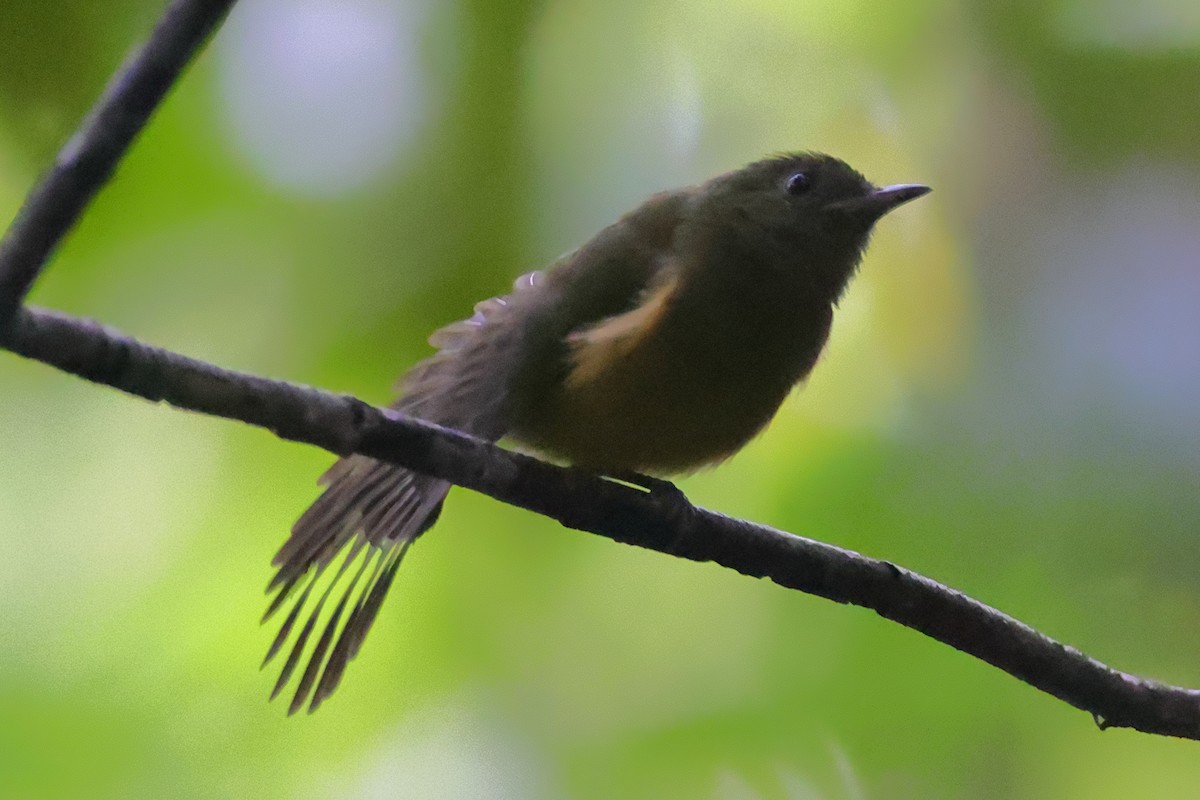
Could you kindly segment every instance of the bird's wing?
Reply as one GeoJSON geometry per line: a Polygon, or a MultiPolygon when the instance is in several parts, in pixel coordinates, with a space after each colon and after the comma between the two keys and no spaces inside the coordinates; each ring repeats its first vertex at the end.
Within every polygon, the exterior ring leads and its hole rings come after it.
{"type": "MultiPolygon", "coordinates": [[[[664,194],[651,200],[545,271],[519,277],[511,293],[476,304],[473,316],[438,330],[428,339],[439,351],[410,370],[400,382],[401,397],[393,407],[402,412],[494,442],[511,431],[515,419],[536,409],[538,398],[564,377],[570,332],[631,309],[657,278],[677,222],[682,197],[664,194]]],[[[287,643],[301,617],[308,613],[294,640],[271,697],[277,695],[291,679],[336,587],[345,585],[310,653],[288,713],[301,709],[311,693],[310,712],[320,705],[339,684],[348,661],[356,655],[412,542],[436,521],[450,483],[355,454],[337,461],[320,480],[327,489],[295,523],[290,536],[272,561],[278,570],[267,590],[276,592],[265,615],[264,622],[292,598],[296,598],[264,660],[264,667],[287,643]]]]}

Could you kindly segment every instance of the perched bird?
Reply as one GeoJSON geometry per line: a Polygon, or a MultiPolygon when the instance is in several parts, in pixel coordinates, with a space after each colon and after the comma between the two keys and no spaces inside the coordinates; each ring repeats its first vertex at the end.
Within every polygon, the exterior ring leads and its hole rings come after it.
{"type": "MultiPolygon", "coordinates": [[[[931,190],[911,184],[877,188],[844,162],[825,154],[803,153],[766,158],[693,187],[655,195],[548,269],[519,277],[511,293],[476,304],[473,317],[436,331],[428,340],[439,352],[414,366],[402,380],[396,410],[492,441],[505,437],[578,467],[609,474],[680,475],[723,461],[763,430],[793,386],[809,375],[829,335],[834,307],[858,265],[875,221],[894,208],[931,190]]],[[[271,697],[289,683],[335,586],[346,583],[310,654],[288,713],[301,709],[311,693],[311,712],[336,688],[350,659],[357,653],[411,543],[435,522],[451,484],[358,455],[341,459],[321,478],[326,490],[298,520],[272,563],[279,568],[268,590],[277,590],[266,617],[297,597],[263,663],[281,651],[306,608],[307,612],[271,697]]]]}

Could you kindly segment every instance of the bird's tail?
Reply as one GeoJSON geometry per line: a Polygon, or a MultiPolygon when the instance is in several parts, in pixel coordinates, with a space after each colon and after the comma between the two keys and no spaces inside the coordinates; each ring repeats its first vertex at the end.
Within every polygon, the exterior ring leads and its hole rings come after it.
{"type": "MultiPolygon", "coordinates": [[[[296,634],[271,697],[277,696],[292,678],[321,619],[325,624],[311,651],[289,709],[294,714],[312,695],[309,710],[315,710],[339,684],[348,663],[357,653],[412,542],[435,523],[450,487],[448,482],[356,455],[339,460],[320,480],[327,489],[292,527],[291,535],[273,559],[278,570],[267,590],[275,592],[263,620],[270,618],[291,600],[291,607],[267,653],[264,666],[283,650],[303,616],[308,615],[296,634]],[[326,614],[334,591],[341,591],[336,605],[326,614]]],[[[522,324],[502,324],[527,306],[541,275],[532,273],[517,280],[513,294],[480,302],[471,318],[440,329],[429,340],[440,352],[416,365],[403,379],[397,410],[492,441],[499,439],[508,429],[509,390],[521,350],[522,324]]]]}
{"type": "Polygon", "coordinates": [[[402,560],[412,542],[435,522],[451,484],[358,455],[339,460],[320,480],[328,488],[295,523],[290,537],[272,561],[278,569],[267,590],[276,592],[264,616],[264,622],[295,598],[267,654],[264,666],[283,649],[307,608],[307,619],[299,629],[272,693],[273,699],[291,680],[332,593],[341,585],[341,594],[310,654],[288,711],[292,714],[304,705],[311,691],[310,711],[316,709],[337,687],[348,663],[357,653],[380,608],[402,560]]]}

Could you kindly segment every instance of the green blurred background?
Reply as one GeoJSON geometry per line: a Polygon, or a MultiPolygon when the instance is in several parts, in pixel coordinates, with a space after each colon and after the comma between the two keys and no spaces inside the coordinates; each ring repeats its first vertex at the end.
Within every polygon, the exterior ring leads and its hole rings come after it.
{"type": "MultiPolygon", "coordinates": [[[[929,182],[936,193],[886,219],[839,314],[827,358],[766,434],[726,465],[682,484],[697,503],[896,561],[944,581],[1120,668],[1173,682],[1200,686],[1200,9],[1192,0],[969,2],[585,0],[244,0],[163,108],[40,282],[33,301],[101,319],[143,339],[221,364],[387,401],[392,379],[427,352],[425,335],[576,244],[652,191],[692,182],[775,150],[813,148],[843,156],[877,182],[929,182]]],[[[724,571],[618,545],[458,490],[437,529],[412,551],[371,638],[339,693],[316,716],[287,719],[258,663],[274,631],[257,627],[271,558],[330,456],[247,427],[159,408],[0,353],[0,795],[11,797],[798,798],[1151,798],[1200,796],[1200,745],[1117,730],[1099,733],[1090,718],[985,665],[878,617],[724,571]]],[[[147,0],[0,2],[0,216],[8,219],[131,44],[145,35],[164,4],[147,0]]]]}

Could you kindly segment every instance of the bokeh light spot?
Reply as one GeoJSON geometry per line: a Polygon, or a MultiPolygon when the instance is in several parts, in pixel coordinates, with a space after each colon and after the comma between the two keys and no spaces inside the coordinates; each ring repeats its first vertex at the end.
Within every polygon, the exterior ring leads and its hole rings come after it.
{"type": "Polygon", "coordinates": [[[385,174],[428,117],[426,85],[417,52],[417,40],[426,9],[418,2],[389,2],[385,0],[261,0],[238,7],[222,36],[220,84],[234,143],[258,172],[272,182],[306,195],[335,195],[357,189],[385,174]]]}

